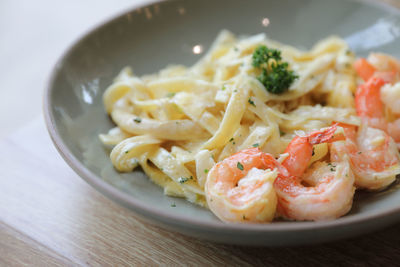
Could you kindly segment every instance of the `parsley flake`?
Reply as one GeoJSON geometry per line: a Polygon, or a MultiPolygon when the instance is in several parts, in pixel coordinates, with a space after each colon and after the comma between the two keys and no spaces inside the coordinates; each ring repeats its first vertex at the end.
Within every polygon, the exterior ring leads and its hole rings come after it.
{"type": "Polygon", "coordinates": [[[134,119],[134,122],[139,123],[143,120],[139,117],[138,117],[134,119]]]}
{"type": "Polygon", "coordinates": [[[204,169],[204,173],[208,174],[207,173],[210,171],[208,169],[204,169]]]}
{"type": "MultiPolygon", "coordinates": [[[[337,167],[334,165],[330,165],[331,167],[330,166],[330,171],[334,172],[335,171],[337,170],[335,168],[337,167]]],[[[329,165],[329,164],[328,163],[328,165],[329,165]]]]}
{"type": "Polygon", "coordinates": [[[239,162],[237,162],[237,168],[243,171],[244,170],[244,166],[239,162]]]}
{"type": "Polygon", "coordinates": [[[188,181],[189,180],[193,179],[193,176],[190,176],[190,178],[184,177],[180,177],[178,180],[178,182],[182,184],[188,181]]]}
{"type": "Polygon", "coordinates": [[[257,106],[255,104],[254,101],[251,100],[251,98],[249,98],[248,101],[249,104],[255,107],[257,106]]]}
{"type": "Polygon", "coordinates": [[[173,98],[171,97],[175,96],[176,93],[174,92],[169,92],[169,94],[168,92],[166,96],[169,98],[173,98]]]}
{"type": "Polygon", "coordinates": [[[177,180],[180,181],[178,182],[182,184],[188,181],[189,179],[185,177],[181,177],[177,180]]]}
{"type": "Polygon", "coordinates": [[[251,145],[256,148],[257,147],[259,147],[259,143],[254,143],[256,144],[251,145]]]}

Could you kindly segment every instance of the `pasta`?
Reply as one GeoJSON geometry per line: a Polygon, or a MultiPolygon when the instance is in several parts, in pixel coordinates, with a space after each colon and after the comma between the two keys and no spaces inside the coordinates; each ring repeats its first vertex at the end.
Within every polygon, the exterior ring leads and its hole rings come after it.
{"type": "MultiPolygon", "coordinates": [[[[117,126],[107,133],[99,135],[103,144],[115,146],[110,155],[112,163],[119,172],[130,172],[139,165],[153,182],[164,188],[164,193],[170,196],[183,197],[191,202],[207,207],[205,192],[205,185],[208,174],[215,164],[242,150],[257,147],[277,158],[281,156],[292,139],[302,133],[311,132],[331,125],[336,122],[357,126],[361,126],[361,120],[356,114],[354,103],[354,96],[359,78],[353,68],[355,57],[344,40],[335,36],[329,37],[319,42],[309,51],[304,51],[270,40],[263,34],[246,37],[238,37],[225,29],[218,36],[208,52],[195,64],[191,67],[176,65],[169,66],[155,74],[137,77],[129,67],[124,68],[107,89],[103,96],[105,109],[117,126]],[[269,92],[257,77],[261,73],[252,63],[252,53],[260,44],[281,51],[282,58],[298,76],[290,86],[286,93],[276,94],[269,92]]],[[[310,165],[327,155],[327,143],[315,145],[310,165]]],[[[278,175],[273,173],[266,175],[269,180],[278,175]]]]}

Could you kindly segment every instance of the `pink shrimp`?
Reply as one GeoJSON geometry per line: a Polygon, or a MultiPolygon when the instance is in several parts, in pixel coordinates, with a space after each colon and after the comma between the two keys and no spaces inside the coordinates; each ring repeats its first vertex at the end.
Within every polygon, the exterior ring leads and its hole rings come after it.
{"type": "Polygon", "coordinates": [[[284,217],[295,220],[325,220],[337,218],[345,214],[350,210],[354,193],[354,177],[351,171],[348,161],[338,152],[340,147],[344,146],[344,141],[337,141],[344,138],[345,136],[333,137],[337,127],[334,125],[324,130],[313,132],[305,136],[298,136],[293,139],[288,146],[285,152],[289,156],[281,163],[288,170],[289,175],[282,175],[277,177],[274,184],[278,199],[278,205],[277,209],[279,214],[284,217]],[[335,142],[330,146],[331,158],[332,163],[320,162],[316,162],[307,170],[307,166],[312,156],[313,145],[327,142],[335,142]],[[303,184],[307,182],[307,186],[303,184]]]}
{"type": "Polygon", "coordinates": [[[376,68],[376,72],[374,75],[378,76],[379,78],[380,74],[382,79],[386,75],[392,79],[390,80],[385,80],[388,82],[393,83],[399,79],[400,69],[400,62],[395,58],[383,53],[371,53],[368,57],[368,62],[369,62],[376,68]]]}
{"type": "Polygon", "coordinates": [[[357,60],[356,60],[354,64],[354,67],[358,74],[364,81],[368,81],[374,74],[376,72],[376,68],[369,63],[365,58],[361,58],[357,60]]]}
{"type": "Polygon", "coordinates": [[[273,187],[273,183],[276,177],[282,175],[287,175],[286,169],[279,164],[272,155],[263,152],[258,148],[252,148],[240,151],[218,163],[209,171],[205,186],[205,193],[208,205],[211,211],[220,219],[227,222],[246,222],[251,223],[270,222],[274,217],[277,204],[277,198],[273,187]]]}
{"type": "Polygon", "coordinates": [[[397,117],[400,115],[399,101],[400,89],[400,83],[395,84],[400,79],[400,63],[395,59],[385,54],[371,53],[367,60],[362,58],[356,61],[354,65],[357,72],[366,82],[358,87],[356,92],[355,101],[357,113],[367,125],[380,129],[388,133],[396,142],[400,149],[400,118],[397,117]],[[384,111],[386,109],[395,115],[389,116],[384,111]]]}
{"type": "Polygon", "coordinates": [[[383,189],[395,181],[396,175],[400,173],[400,159],[398,150],[392,138],[387,134],[384,131],[363,125],[357,130],[355,126],[340,123],[339,126],[343,127],[346,138],[346,144],[341,153],[347,153],[349,156],[352,170],[355,176],[355,182],[356,186],[370,190],[374,190],[383,189]]]}
{"type": "Polygon", "coordinates": [[[355,61],[354,67],[359,76],[366,82],[373,77],[384,79],[383,80],[388,83],[392,83],[396,82],[399,78],[400,70],[400,63],[396,59],[385,54],[379,53],[371,53],[367,59],[361,58],[355,61]]]}
{"type": "Polygon", "coordinates": [[[367,82],[359,86],[356,91],[355,100],[357,115],[361,117],[365,123],[372,127],[373,127],[387,131],[387,122],[384,116],[383,108],[383,104],[380,98],[380,89],[385,83],[383,79],[375,77],[371,77],[367,82]]]}

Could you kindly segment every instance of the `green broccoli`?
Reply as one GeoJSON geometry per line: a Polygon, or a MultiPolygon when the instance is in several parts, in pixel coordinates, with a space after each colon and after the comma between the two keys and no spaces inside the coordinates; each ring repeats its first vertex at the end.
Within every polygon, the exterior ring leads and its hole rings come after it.
{"type": "Polygon", "coordinates": [[[279,94],[283,93],[288,90],[288,89],[295,79],[299,78],[294,72],[288,69],[288,62],[282,62],[281,52],[278,50],[269,48],[264,45],[260,45],[254,52],[252,58],[253,62],[252,63],[254,67],[261,69],[261,74],[257,78],[265,87],[267,91],[275,94],[279,94]]]}

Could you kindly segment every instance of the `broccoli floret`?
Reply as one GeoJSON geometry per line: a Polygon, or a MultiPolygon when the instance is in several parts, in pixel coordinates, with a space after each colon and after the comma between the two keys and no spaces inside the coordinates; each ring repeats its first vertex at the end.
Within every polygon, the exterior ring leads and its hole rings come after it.
{"type": "Polygon", "coordinates": [[[294,72],[288,69],[288,62],[282,62],[281,53],[279,50],[269,48],[264,45],[262,45],[255,49],[252,58],[252,63],[254,67],[261,69],[261,74],[257,78],[265,87],[267,91],[275,94],[279,94],[283,93],[288,90],[288,89],[295,79],[299,78],[294,72]]]}

